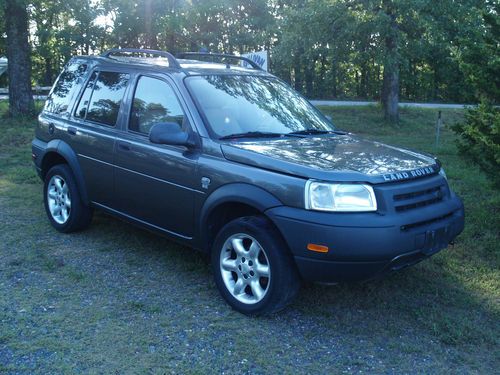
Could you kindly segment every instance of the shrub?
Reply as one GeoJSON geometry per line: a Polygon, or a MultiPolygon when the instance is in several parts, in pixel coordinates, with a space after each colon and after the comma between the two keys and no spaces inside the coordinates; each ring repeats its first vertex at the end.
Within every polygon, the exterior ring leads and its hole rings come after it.
{"type": "Polygon", "coordinates": [[[500,109],[483,100],[478,107],[467,110],[465,117],[465,122],[457,124],[452,128],[460,137],[458,141],[459,150],[466,156],[471,158],[491,179],[496,186],[500,188],[500,109]]]}

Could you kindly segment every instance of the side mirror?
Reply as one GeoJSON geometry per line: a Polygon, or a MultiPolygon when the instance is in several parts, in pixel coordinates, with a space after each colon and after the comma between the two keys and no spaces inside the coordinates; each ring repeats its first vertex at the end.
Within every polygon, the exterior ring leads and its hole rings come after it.
{"type": "Polygon", "coordinates": [[[164,122],[153,125],[150,130],[149,137],[151,142],[156,144],[179,145],[189,147],[194,146],[194,142],[190,139],[189,134],[183,131],[177,123],[169,122],[164,122]]]}

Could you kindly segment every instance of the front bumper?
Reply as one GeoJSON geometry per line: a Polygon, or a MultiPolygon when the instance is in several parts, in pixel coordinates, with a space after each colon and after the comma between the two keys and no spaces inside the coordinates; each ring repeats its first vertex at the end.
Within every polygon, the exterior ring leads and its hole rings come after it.
{"type": "Polygon", "coordinates": [[[439,203],[408,212],[342,213],[327,213],[282,206],[271,209],[265,212],[279,229],[293,254],[298,269],[303,279],[315,282],[337,282],[369,279],[384,273],[397,270],[416,263],[447,247],[464,228],[464,209],[461,200],[451,192],[449,198],[439,203]],[[309,243],[328,246],[328,253],[317,253],[306,249],[309,243]]]}

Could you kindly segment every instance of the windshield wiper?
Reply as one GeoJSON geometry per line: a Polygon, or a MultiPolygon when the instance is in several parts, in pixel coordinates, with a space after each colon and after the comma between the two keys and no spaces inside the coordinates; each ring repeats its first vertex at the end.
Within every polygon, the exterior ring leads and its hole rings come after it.
{"type": "Polygon", "coordinates": [[[254,131],[250,131],[252,132],[236,133],[220,137],[219,139],[222,140],[230,139],[245,138],[260,138],[277,137],[281,137],[285,135],[286,134],[281,133],[267,132],[254,131]]]}
{"type": "Polygon", "coordinates": [[[304,129],[304,130],[289,132],[291,133],[287,133],[287,135],[309,135],[324,134],[328,134],[333,133],[332,131],[315,129],[304,129]]]}

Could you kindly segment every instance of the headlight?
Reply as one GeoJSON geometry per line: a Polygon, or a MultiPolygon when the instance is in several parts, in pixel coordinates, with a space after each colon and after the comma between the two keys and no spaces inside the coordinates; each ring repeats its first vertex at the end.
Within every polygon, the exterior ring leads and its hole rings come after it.
{"type": "Polygon", "coordinates": [[[439,172],[439,174],[447,180],[447,176],[443,168],[441,168],[439,172]]]}
{"type": "Polygon", "coordinates": [[[365,212],[377,210],[377,204],[374,192],[371,186],[363,184],[339,184],[314,181],[309,180],[306,184],[305,191],[305,205],[306,209],[325,211],[348,212],[365,212]]]}

